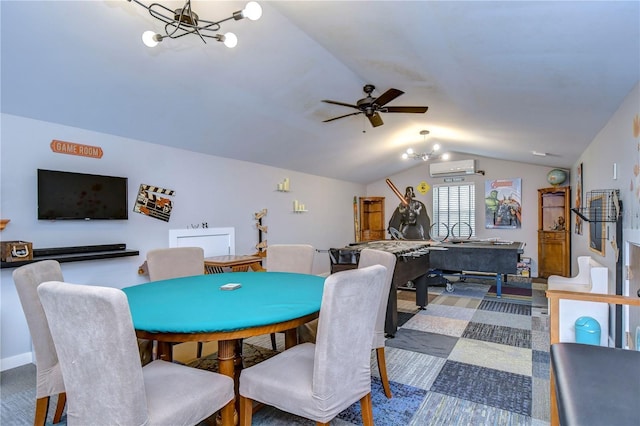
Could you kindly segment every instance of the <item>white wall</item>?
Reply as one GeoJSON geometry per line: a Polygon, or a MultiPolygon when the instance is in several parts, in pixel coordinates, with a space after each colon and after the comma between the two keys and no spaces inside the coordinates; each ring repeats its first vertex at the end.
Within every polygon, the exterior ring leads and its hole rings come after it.
{"type": "MultiPolygon", "coordinates": [[[[574,175],[578,164],[583,163],[583,182],[585,197],[588,191],[606,189],[619,189],[623,207],[623,241],[616,241],[623,264],[626,254],[626,240],[640,245],[640,135],[634,135],[634,120],[637,120],[640,127],[640,82],[628,95],[615,113],[574,165],[573,170],[574,175]],[[613,163],[617,164],[617,179],[613,179],[613,163]]],[[[611,244],[615,240],[616,228],[615,223],[606,223],[609,238],[605,243],[605,257],[589,249],[589,226],[585,222],[583,235],[573,234],[572,249],[574,256],[589,255],[609,268],[609,292],[613,293],[615,289],[615,281],[616,253],[611,244]]],[[[629,321],[631,330],[640,325],[640,309],[630,309],[629,321]]],[[[627,295],[635,296],[639,288],[636,278],[634,287],[627,289],[627,295]]],[[[623,279],[627,279],[625,267],[623,269],[623,279]]]]}
{"type": "MultiPolygon", "coordinates": [[[[518,241],[526,243],[523,256],[532,257],[532,276],[537,276],[538,256],[537,252],[538,204],[538,194],[537,189],[549,187],[546,177],[551,168],[505,161],[482,157],[456,154],[450,159],[457,160],[473,158],[477,160],[476,164],[477,170],[485,170],[485,175],[472,175],[464,177],[465,182],[474,182],[476,189],[476,234],[478,238],[498,237],[505,240],[518,241]],[[485,229],[485,221],[484,201],[485,195],[485,182],[488,180],[522,178],[522,227],[518,229],[485,229]]],[[[417,188],[420,182],[425,181],[431,186],[444,184],[444,178],[433,178],[429,176],[428,162],[419,161],[416,166],[401,173],[388,177],[403,195],[407,186],[417,188]]],[[[383,179],[367,186],[367,196],[385,196],[385,215],[387,222],[400,202],[398,198],[383,179]]],[[[429,217],[433,219],[432,202],[433,193],[431,189],[424,195],[415,190],[416,199],[423,202],[427,208],[429,217]]],[[[568,181],[562,185],[569,185],[568,181]]]]}
{"type": "MultiPolygon", "coordinates": [[[[32,241],[34,248],[43,248],[118,243],[126,243],[128,248],[140,251],[140,256],[107,260],[66,263],[61,264],[66,281],[78,283],[122,287],[147,281],[136,273],[148,250],[168,246],[168,231],[206,222],[211,227],[234,227],[236,234],[236,254],[255,254],[258,235],[253,214],[265,208],[269,211],[262,224],[268,227],[268,233],[262,237],[270,243],[308,243],[319,249],[343,246],[353,241],[353,197],[365,195],[364,185],[341,181],[245,162],[215,157],[130,139],[10,115],[1,114],[0,174],[0,217],[12,220],[0,236],[3,241],[18,240],[32,241]],[[37,221],[36,216],[36,172],[37,168],[122,176],[129,178],[129,219],[125,221],[37,221]],[[174,206],[169,223],[132,212],[139,186],[143,183],[175,190],[174,206]],[[97,146],[103,148],[104,156],[99,159],[53,153],[49,147],[52,139],[97,146]],[[291,193],[276,192],[276,187],[286,176],[290,179],[291,193]],[[292,209],[294,198],[304,203],[309,212],[293,214],[292,209]]],[[[1,369],[11,368],[31,360],[30,336],[11,277],[12,269],[2,269],[0,273],[1,333],[1,369]]],[[[328,272],[330,265],[327,253],[317,253],[313,273],[328,272]]],[[[217,143],[213,135],[210,143],[217,143]]]]}
{"type": "MultiPolygon", "coordinates": [[[[619,109],[600,132],[574,165],[572,172],[574,177],[578,164],[583,163],[583,185],[585,197],[588,191],[606,189],[619,189],[621,199],[623,203],[623,233],[640,230],[640,174],[634,174],[634,167],[640,167],[640,138],[633,138],[633,121],[640,113],[640,83],[629,94],[619,109]],[[613,163],[617,164],[617,180],[613,175],[613,163]]],[[[614,251],[611,245],[612,238],[615,234],[615,224],[608,224],[610,238],[605,245],[605,256],[603,257],[589,249],[589,229],[587,223],[582,235],[573,234],[572,247],[575,256],[588,255],[596,257],[599,262],[609,267],[610,271],[615,267],[616,260],[614,251]]],[[[622,242],[618,242],[618,246],[622,246],[622,242]]]]}

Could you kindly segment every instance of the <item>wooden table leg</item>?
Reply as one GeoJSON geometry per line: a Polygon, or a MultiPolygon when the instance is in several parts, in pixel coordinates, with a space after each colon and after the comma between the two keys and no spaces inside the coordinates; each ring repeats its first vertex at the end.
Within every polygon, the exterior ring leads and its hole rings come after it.
{"type": "Polygon", "coordinates": [[[157,358],[164,361],[171,362],[172,362],[172,347],[173,345],[169,342],[158,341],[157,344],[157,358]]]}
{"type": "Polygon", "coordinates": [[[285,349],[289,349],[296,345],[297,345],[297,331],[294,327],[294,329],[286,330],[285,333],[285,349]]]}
{"type": "MultiPolygon", "coordinates": [[[[239,373],[242,362],[241,358],[236,356],[236,350],[238,343],[236,339],[230,340],[222,340],[218,341],[218,367],[219,373],[225,375],[234,379],[235,405],[235,413],[239,412],[239,373]],[[235,369],[237,364],[239,364],[239,368],[235,369]]],[[[222,426],[232,426],[235,424],[234,419],[234,406],[229,404],[222,409],[222,426]]]]}

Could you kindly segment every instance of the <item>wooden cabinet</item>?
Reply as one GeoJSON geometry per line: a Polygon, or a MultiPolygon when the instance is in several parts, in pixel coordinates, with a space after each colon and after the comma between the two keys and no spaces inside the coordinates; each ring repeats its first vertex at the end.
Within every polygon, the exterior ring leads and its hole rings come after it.
{"type": "Polygon", "coordinates": [[[360,197],[359,200],[360,224],[360,241],[372,241],[385,239],[386,226],[385,221],[385,208],[384,203],[385,197],[360,197]]]}
{"type": "Polygon", "coordinates": [[[570,227],[570,187],[560,187],[544,188],[538,190],[538,273],[539,277],[547,277],[551,275],[570,276],[570,227]]]}

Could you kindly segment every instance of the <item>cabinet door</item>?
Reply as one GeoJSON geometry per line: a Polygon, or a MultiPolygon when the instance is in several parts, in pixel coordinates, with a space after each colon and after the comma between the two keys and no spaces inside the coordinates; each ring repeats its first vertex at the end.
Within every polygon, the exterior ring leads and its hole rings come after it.
{"type": "Polygon", "coordinates": [[[538,236],[538,276],[545,277],[551,275],[570,276],[570,227],[570,187],[554,187],[539,189],[538,236]]]}
{"type": "Polygon", "coordinates": [[[568,257],[568,246],[566,233],[562,232],[539,232],[539,245],[538,249],[539,263],[539,276],[546,277],[552,275],[569,276],[567,261],[568,257]]]}
{"type": "Polygon", "coordinates": [[[385,238],[385,233],[386,229],[385,222],[384,197],[360,197],[360,241],[370,241],[381,240],[385,238]]]}

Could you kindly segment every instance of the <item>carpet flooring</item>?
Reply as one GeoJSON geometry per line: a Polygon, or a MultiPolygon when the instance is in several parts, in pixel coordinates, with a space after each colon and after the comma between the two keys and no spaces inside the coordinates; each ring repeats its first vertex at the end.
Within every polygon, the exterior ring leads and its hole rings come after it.
{"type": "MultiPolygon", "coordinates": [[[[386,339],[386,357],[393,398],[387,400],[381,388],[374,355],[372,359],[372,394],[375,424],[380,426],[421,425],[549,425],[549,353],[548,322],[544,284],[518,283],[517,287],[503,286],[501,298],[497,298],[492,280],[468,280],[454,283],[452,293],[438,287],[429,287],[429,306],[420,312],[415,305],[415,294],[410,291],[400,291],[398,298],[400,328],[394,337],[386,339]]],[[[309,421],[271,407],[266,407],[254,414],[253,425],[314,425],[309,421]]],[[[361,424],[359,404],[354,404],[332,421],[332,425],[361,424]]],[[[268,338],[248,339],[252,344],[269,347],[268,338]]]]}
{"type": "MultiPolygon", "coordinates": [[[[394,337],[386,340],[386,360],[393,398],[386,399],[379,378],[374,354],[371,359],[372,379],[372,396],[375,424],[379,426],[432,425],[549,425],[549,323],[546,310],[545,285],[536,283],[514,287],[503,286],[503,298],[496,298],[492,280],[468,280],[455,282],[451,293],[440,287],[429,287],[429,303],[425,310],[418,310],[415,304],[415,294],[410,291],[400,291],[398,297],[400,327],[394,337]]],[[[32,364],[1,373],[2,410],[0,424],[21,426],[33,424],[35,369],[32,364]],[[24,381],[25,370],[30,378],[24,381]]],[[[253,425],[312,425],[315,423],[267,406],[254,414],[253,425]]],[[[245,340],[243,361],[247,366],[276,354],[271,348],[269,335],[245,340]]],[[[344,426],[362,423],[359,404],[354,404],[332,421],[332,425],[344,426]]],[[[216,370],[216,361],[214,356],[191,363],[195,367],[216,370]]],[[[283,337],[278,333],[278,350],[283,348],[283,337]]]]}

